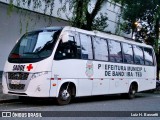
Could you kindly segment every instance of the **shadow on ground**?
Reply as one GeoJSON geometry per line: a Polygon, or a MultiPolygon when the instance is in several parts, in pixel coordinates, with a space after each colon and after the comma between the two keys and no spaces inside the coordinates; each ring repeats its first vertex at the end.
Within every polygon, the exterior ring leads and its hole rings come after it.
{"type": "MultiPolygon", "coordinates": [[[[102,96],[98,96],[84,97],[76,98],[71,101],[71,104],[84,103],[100,102],[107,101],[111,101],[126,100],[130,100],[126,98],[125,98],[120,95],[100,95],[102,96]]],[[[52,98],[33,98],[27,97],[23,99],[17,99],[16,101],[21,103],[19,104],[23,104],[27,105],[25,104],[32,105],[43,105],[41,106],[45,105],[43,106],[57,105],[56,99],[54,98],[50,99],[52,98]]],[[[137,94],[135,99],[141,98],[145,98],[148,96],[146,95],[142,95],[145,93],[141,94],[142,93],[138,94],[137,94]]]]}

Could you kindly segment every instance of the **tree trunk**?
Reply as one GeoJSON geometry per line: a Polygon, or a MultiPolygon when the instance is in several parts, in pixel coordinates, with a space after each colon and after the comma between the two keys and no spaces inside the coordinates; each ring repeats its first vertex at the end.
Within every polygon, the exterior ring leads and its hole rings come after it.
{"type": "MultiPolygon", "coordinates": [[[[97,14],[98,14],[98,12],[101,10],[102,6],[105,2],[108,2],[106,0],[97,0],[97,2],[95,3],[95,6],[92,12],[90,13],[88,12],[88,10],[87,10],[87,12],[86,12],[86,22],[88,22],[86,23],[85,29],[87,29],[87,30],[92,30],[93,22],[97,14]]],[[[87,9],[89,9],[87,8],[87,9]]]]}
{"type": "Polygon", "coordinates": [[[87,18],[86,17],[87,22],[86,27],[87,30],[92,30],[93,21],[93,17],[91,16],[92,15],[87,12],[86,14],[87,18]]]}
{"type": "Polygon", "coordinates": [[[81,28],[82,26],[81,18],[83,15],[82,7],[83,5],[83,0],[80,0],[78,1],[77,2],[76,15],[73,26],[81,28]]]}

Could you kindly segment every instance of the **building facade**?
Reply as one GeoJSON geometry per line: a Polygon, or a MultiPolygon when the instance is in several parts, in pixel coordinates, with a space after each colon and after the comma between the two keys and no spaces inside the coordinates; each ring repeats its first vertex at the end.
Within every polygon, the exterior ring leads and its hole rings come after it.
{"type": "MultiPolygon", "coordinates": [[[[59,4],[60,6],[59,0],[57,0],[55,7],[53,10],[52,18],[46,15],[43,14],[43,6],[42,4],[42,9],[33,9],[33,7],[28,7],[22,4],[21,3],[20,7],[25,8],[23,10],[18,8],[19,7],[14,7],[14,8],[10,13],[9,9],[10,9],[8,4],[10,0],[0,0],[0,47],[0,71],[3,71],[3,69],[5,62],[6,61],[11,50],[15,44],[18,39],[27,31],[36,30],[34,29],[42,28],[50,26],[64,26],[70,24],[67,22],[66,13],[64,16],[62,12],[61,15],[62,16],[58,16],[56,11],[57,11],[59,4]]],[[[102,7],[102,11],[104,11],[106,12],[108,16],[108,20],[107,22],[108,26],[105,30],[115,34],[120,31],[119,30],[120,14],[121,9],[120,5],[114,4],[110,2],[108,2],[102,7]]],[[[48,9],[46,13],[46,14],[50,14],[48,9]]],[[[68,15],[71,15],[68,10],[68,15]]],[[[14,3],[15,5],[17,4],[15,3],[14,3]]],[[[15,1],[17,0],[12,0],[15,1]]]]}

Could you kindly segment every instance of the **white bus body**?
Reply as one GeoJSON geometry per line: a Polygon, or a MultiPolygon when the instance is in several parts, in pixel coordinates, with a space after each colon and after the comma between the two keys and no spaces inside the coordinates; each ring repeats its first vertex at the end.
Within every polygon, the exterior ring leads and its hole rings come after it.
{"type": "Polygon", "coordinates": [[[144,90],[154,89],[156,86],[156,64],[155,55],[152,47],[141,43],[137,43],[133,41],[126,40],[125,38],[109,34],[99,32],[95,31],[89,31],[83,30],[76,28],[67,26],[67,27],[58,28],[60,27],[47,28],[27,33],[16,43],[16,45],[10,54],[8,59],[5,64],[2,83],[3,87],[3,92],[4,94],[20,96],[39,97],[56,97],[59,104],[68,104],[72,97],[88,96],[108,94],[124,93],[131,98],[135,97],[135,92],[146,91],[144,90]]]}

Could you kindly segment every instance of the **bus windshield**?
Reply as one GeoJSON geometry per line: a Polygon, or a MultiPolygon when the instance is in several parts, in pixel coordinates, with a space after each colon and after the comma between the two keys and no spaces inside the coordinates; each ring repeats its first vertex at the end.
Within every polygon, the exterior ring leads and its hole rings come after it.
{"type": "Polygon", "coordinates": [[[24,35],[22,37],[19,41],[15,46],[11,52],[9,56],[8,61],[12,63],[22,63],[31,62],[35,62],[39,61],[48,57],[52,54],[53,48],[57,40],[60,33],[60,30],[47,30],[45,31],[39,31],[27,33],[24,35]]]}

